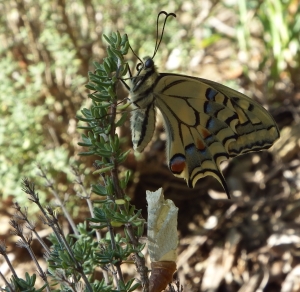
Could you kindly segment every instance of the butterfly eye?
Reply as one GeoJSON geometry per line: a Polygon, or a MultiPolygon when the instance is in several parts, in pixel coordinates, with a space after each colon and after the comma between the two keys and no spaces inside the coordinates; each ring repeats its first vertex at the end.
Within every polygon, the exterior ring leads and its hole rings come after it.
{"type": "Polygon", "coordinates": [[[138,63],[136,67],[136,70],[139,71],[142,69],[143,65],[143,63],[138,63]]]}
{"type": "Polygon", "coordinates": [[[154,62],[153,62],[152,58],[150,58],[146,60],[145,64],[145,68],[149,68],[148,69],[153,67],[154,66],[154,62]]]}

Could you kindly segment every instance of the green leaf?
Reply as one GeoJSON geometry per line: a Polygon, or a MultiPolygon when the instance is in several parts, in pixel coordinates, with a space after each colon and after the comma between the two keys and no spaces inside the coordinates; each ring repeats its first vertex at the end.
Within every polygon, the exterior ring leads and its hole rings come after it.
{"type": "Polygon", "coordinates": [[[95,126],[77,126],[78,129],[91,130],[92,130],[97,127],[95,126]]]}
{"type": "Polygon", "coordinates": [[[96,194],[101,196],[105,196],[107,195],[107,191],[106,187],[103,186],[98,184],[97,185],[93,184],[92,185],[92,191],[96,194]]]}
{"type": "Polygon", "coordinates": [[[121,127],[123,124],[124,126],[124,124],[128,117],[128,113],[126,112],[124,113],[122,113],[122,115],[120,119],[115,123],[116,127],[121,127]]]}
{"type": "Polygon", "coordinates": [[[119,47],[121,44],[122,39],[120,34],[118,30],[116,33],[116,40],[114,46],[115,47],[119,47]]]}
{"type": "Polygon", "coordinates": [[[131,149],[127,150],[126,152],[124,152],[119,156],[118,156],[117,160],[119,164],[123,163],[126,159],[128,155],[131,151],[131,149]]]}
{"type": "Polygon", "coordinates": [[[86,147],[90,147],[94,145],[92,143],[88,143],[78,142],[77,144],[80,146],[86,147]]]}
{"type": "Polygon", "coordinates": [[[104,38],[108,44],[111,44],[112,42],[109,37],[104,34],[103,35],[104,38]]]}
{"type": "Polygon", "coordinates": [[[89,151],[85,152],[81,152],[77,155],[83,156],[86,156],[95,155],[95,152],[93,151],[89,151]]]}
{"type": "Polygon", "coordinates": [[[90,122],[94,120],[94,118],[85,118],[81,116],[77,115],[76,114],[76,119],[77,119],[84,122],[90,122]]]}
{"type": "Polygon", "coordinates": [[[112,165],[104,168],[102,168],[97,170],[92,173],[94,174],[99,174],[107,172],[113,169],[115,167],[112,165]]]}
{"type": "Polygon", "coordinates": [[[142,286],[141,285],[140,283],[137,283],[133,285],[128,291],[129,292],[134,291],[138,288],[142,286]]]}
{"type": "Polygon", "coordinates": [[[119,60],[123,60],[123,58],[122,53],[118,50],[112,47],[110,48],[111,50],[119,60]]]}

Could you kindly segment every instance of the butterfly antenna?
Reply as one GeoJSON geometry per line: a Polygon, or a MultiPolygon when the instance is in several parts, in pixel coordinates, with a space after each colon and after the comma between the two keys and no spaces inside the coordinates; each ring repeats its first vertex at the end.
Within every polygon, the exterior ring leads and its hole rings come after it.
{"type": "Polygon", "coordinates": [[[168,18],[169,17],[171,16],[176,17],[176,14],[174,13],[168,13],[164,11],[162,11],[158,14],[157,19],[157,24],[156,41],[154,53],[152,57],[152,59],[153,59],[157,52],[163,37],[164,31],[165,26],[168,18]],[[158,36],[159,20],[161,14],[163,14],[165,15],[165,19],[163,25],[163,26],[160,38],[158,36]]]}
{"type": "MultiPolygon", "coordinates": [[[[132,48],[129,42],[129,39],[128,41],[129,47],[136,58],[142,63],[144,62],[140,59],[140,58],[135,52],[132,48]]],[[[132,77],[132,75],[130,69],[129,70],[130,77],[132,77]]],[[[127,38],[128,40],[128,37],[127,38]]]]}

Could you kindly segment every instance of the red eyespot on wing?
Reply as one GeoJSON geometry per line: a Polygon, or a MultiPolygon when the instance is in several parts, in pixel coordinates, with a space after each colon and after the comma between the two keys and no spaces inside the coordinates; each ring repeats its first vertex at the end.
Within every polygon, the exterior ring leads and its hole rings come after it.
{"type": "Polygon", "coordinates": [[[186,159],[184,155],[180,154],[175,154],[170,160],[169,167],[171,171],[175,174],[179,174],[185,169],[186,165],[186,159]]]}

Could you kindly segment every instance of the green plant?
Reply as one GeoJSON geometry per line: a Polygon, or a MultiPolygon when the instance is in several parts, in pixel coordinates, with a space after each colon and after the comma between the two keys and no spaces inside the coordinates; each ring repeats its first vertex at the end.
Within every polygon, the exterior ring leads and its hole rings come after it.
{"type": "MultiPolygon", "coordinates": [[[[89,95],[93,101],[90,109],[82,109],[82,116],[77,117],[88,125],[79,127],[88,131],[88,135],[83,135],[81,145],[86,147],[90,150],[80,155],[94,155],[100,158],[95,162],[97,169],[94,173],[99,175],[99,183],[92,186],[92,192],[100,198],[92,203],[90,196],[83,186],[81,176],[77,173],[77,183],[82,186],[82,195],[87,201],[91,214],[89,229],[86,222],[75,226],[70,216],[66,216],[73,227],[73,235],[64,235],[58,221],[56,213],[51,206],[43,207],[33,184],[27,178],[23,182],[23,191],[29,195],[30,200],[36,204],[42,213],[41,221],[52,228],[53,233],[49,238],[52,247],[48,248],[41,238],[38,238],[44,248],[48,266],[47,274],[41,269],[31,249],[32,235],[25,235],[22,222],[26,222],[26,227],[37,236],[36,227],[30,221],[26,210],[22,211],[19,205],[15,205],[17,212],[11,222],[15,234],[20,237],[18,245],[27,249],[37,266],[38,272],[44,282],[44,286],[38,289],[34,288],[36,275],[26,275],[24,279],[18,277],[11,266],[14,275],[6,286],[5,291],[18,291],[18,289],[29,291],[88,291],[133,291],[141,284],[147,292],[148,284],[148,272],[143,254],[141,252],[145,245],[138,241],[144,231],[144,219],[140,217],[141,211],[131,206],[129,197],[125,193],[125,189],[130,177],[129,170],[120,178],[119,173],[119,165],[125,160],[128,153],[120,151],[120,141],[115,129],[122,125],[128,115],[124,113],[117,119],[118,101],[116,93],[116,83],[127,73],[127,65],[123,57],[127,52],[129,47],[126,34],[122,38],[118,32],[104,37],[109,44],[107,57],[102,64],[95,63],[96,69],[95,73],[90,73],[90,83],[86,86],[95,92],[89,95]],[[128,261],[132,255],[140,276],[140,282],[134,283],[134,279],[125,280],[122,273],[121,264],[128,261]],[[102,267],[104,276],[102,280],[94,279],[94,271],[98,266],[102,267]],[[53,284],[56,288],[52,289],[53,284]]],[[[8,260],[4,243],[1,244],[1,254],[8,260]]],[[[42,177],[48,181],[46,173],[42,171],[42,177]]]]}
{"type": "MultiPolygon", "coordinates": [[[[299,82],[299,71],[300,61],[299,57],[300,49],[300,8],[296,1],[290,0],[280,1],[282,0],[252,1],[245,1],[243,0],[238,2],[239,23],[237,29],[237,37],[240,50],[250,54],[254,47],[258,46],[261,53],[261,59],[257,70],[267,73],[268,89],[274,88],[275,84],[281,79],[289,80],[296,84],[299,82]]],[[[247,73],[248,69],[245,67],[247,73]]]]}

